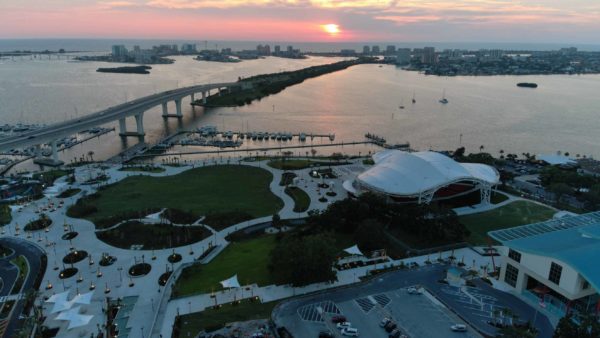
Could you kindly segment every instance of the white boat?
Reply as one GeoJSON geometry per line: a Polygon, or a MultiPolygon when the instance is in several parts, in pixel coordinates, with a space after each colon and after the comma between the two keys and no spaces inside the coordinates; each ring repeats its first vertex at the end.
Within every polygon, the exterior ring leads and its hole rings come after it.
{"type": "Polygon", "coordinates": [[[439,100],[439,102],[443,104],[447,104],[449,101],[446,99],[445,94],[445,90],[444,88],[442,99],[439,100]]]}

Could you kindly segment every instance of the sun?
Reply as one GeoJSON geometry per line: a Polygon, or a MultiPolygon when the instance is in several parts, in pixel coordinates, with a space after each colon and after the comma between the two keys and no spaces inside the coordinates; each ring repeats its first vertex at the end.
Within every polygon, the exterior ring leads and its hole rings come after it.
{"type": "Polygon", "coordinates": [[[339,25],[331,23],[330,24],[326,24],[322,25],[323,30],[327,33],[333,36],[334,36],[341,32],[340,31],[339,25]]]}

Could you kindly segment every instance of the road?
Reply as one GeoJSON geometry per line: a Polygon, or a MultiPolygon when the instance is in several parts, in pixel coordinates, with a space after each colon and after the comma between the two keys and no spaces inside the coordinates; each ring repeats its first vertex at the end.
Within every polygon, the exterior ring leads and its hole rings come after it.
{"type": "MultiPolygon", "coordinates": [[[[46,271],[40,271],[43,265],[42,258],[46,254],[39,247],[25,240],[14,238],[0,238],[0,244],[15,250],[13,254],[0,260],[0,277],[5,278],[12,278],[13,282],[9,282],[10,286],[5,284],[0,294],[3,296],[9,293],[18,271],[14,265],[10,264],[10,260],[22,254],[29,263],[29,272],[23,285],[23,294],[28,290],[33,289],[37,290],[38,286],[34,284],[38,276],[46,271]],[[9,264],[12,268],[8,267],[9,264]]],[[[16,332],[23,323],[19,318],[22,313],[25,301],[24,299],[20,299],[16,304],[13,310],[11,317],[4,333],[4,337],[14,337],[16,332]]]]}

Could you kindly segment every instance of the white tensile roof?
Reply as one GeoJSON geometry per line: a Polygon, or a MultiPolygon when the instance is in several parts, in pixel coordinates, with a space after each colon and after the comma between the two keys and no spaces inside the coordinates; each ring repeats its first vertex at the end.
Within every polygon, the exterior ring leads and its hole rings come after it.
{"type": "Polygon", "coordinates": [[[239,288],[240,286],[237,276],[237,274],[232,277],[228,279],[221,281],[220,283],[223,287],[224,288],[239,288]]]}
{"type": "Polygon", "coordinates": [[[564,155],[552,154],[541,154],[536,157],[537,159],[545,162],[551,165],[567,165],[574,164],[577,162],[564,155]]]}
{"type": "Polygon", "coordinates": [[[363,254],[360,250],[357,245],[354,245],[354,246],[344,249],[345,252],[351,255],[365,256],[363,254]]]}
{"type": "Polygon", "coordinates": [[[494,185],[499,183],[499,174],[495,168],[484,164],[470,163],[460,163],[440,153],[428,151],[411,153],[398,150],[387,150],[373,155],[375,165],[358,176],[357,181],[364,185],[373,189],[387,194],[401,196],[416,196],[424,192],[439,189],[452,183],[465,180],[478,181],[494,185]]]}

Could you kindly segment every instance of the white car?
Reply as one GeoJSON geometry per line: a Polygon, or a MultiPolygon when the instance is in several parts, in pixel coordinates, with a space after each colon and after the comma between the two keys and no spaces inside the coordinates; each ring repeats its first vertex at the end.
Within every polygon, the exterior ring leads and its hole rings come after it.
{"type": "Polygon", "coordinates": [[[356,328],[348,327],[342,329],[341,334],[345,336],[351,336],[358,337],[359,335],[359,333],[357,329],[356,328]]]}
{"type": "Polygon", "coordinates": [[[457,332],[466,332],[467,330],[467,329],[466,325],[462,324],[455,324],[450,327],[452,331],[457,332]]]}
{"type": "Polygon", "coordinates": [[[336,327],[338,328],[336,329],[342,330],[346,328],[350,328],[351,327],[351,323],[349,322],[340,322],[342,323],[337,323],[336,327]]]}
{"type": "Polygon", "coordinates": [[[386,327],[384,326],[392,320],[390,319],[386,317],[387,318],[383,318],[380,323],[380,325],[379,323],[380,327],[386,327]]]}
{"type": "Polygon", "coordinates": [[[413,287],[409,287],[407,290],[407,291],[409,294],[413,294],[418,295],[423,293],[423,292],[421,288],[413,287]]]}

